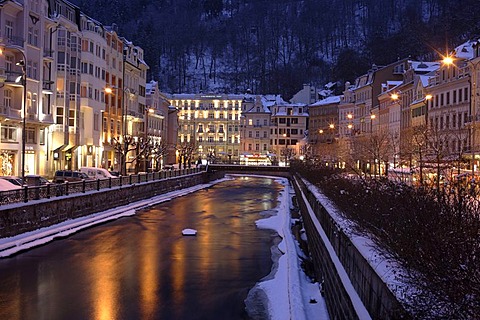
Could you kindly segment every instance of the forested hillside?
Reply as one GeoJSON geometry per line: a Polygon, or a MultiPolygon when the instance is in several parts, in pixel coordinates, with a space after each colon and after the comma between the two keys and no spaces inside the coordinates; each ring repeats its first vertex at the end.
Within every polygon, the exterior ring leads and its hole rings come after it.
{"type": "Polygon", "coordinates": [[[293,0],[111,0],[73,0],[84,12],[106,25],[117,24],[120,34],[143,48],[151,70],[149,78],[158,80],[163,90],[170,92],[188,92],[211,91],[237,93],[250,89],[255,93],[281,93],[287,99],[302,87],[303,83],[323,84],[329,81],[351,81],[358,75],[367,71],[372,64],[383,65],[408,56],[417,59],[436,59],[435,51],[443,53],[463,41],[479,35],[480,27],[480,7],[477,0],[293,0]]]}

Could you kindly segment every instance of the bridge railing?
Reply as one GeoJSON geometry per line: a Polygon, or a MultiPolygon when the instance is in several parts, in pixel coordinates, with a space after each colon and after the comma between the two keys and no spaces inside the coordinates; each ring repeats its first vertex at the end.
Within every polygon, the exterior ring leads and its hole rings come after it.
{"type": "Polygon", "coordinates": [[[153,181],[161,180],[191,174],[198,173],[205,170],[205,168],[192,168],[188,169],[169,170],[150,173],[133,174],[126,176],[121,176],[112,178],[102,179],[83,180],[76,182],[52,183],[40,186],[24,186],[20,189],[5,191],[0,191],[0,206],[4,205],[17,203],[63,196],[78,193],[83,193],[116,187],[125,186],[153,181]]]}

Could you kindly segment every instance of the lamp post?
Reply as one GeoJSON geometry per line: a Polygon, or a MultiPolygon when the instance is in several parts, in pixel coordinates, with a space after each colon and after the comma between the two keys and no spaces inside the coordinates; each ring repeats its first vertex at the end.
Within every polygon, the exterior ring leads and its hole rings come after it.
{"type": "Polygon", "coordinates": [[[22,174],[21,179],[22,177],[22,183],[25,184],[25,159],[26,137],[26,104],[27,98],[26,65],[26,61],[24,53],[22,51],[22,53],[24,60],[20,61],[18,64],[22,69],[22,75],[23,97],[23,104],[22,127],[22,174]]]}
{"type": "Polygon", "coordinates": [[[476,68],[480,60],[475,63],[470,62],[472,61],[467,60],[467,65],[472,66],[471,77],[472,81],[470,81],[471,107],[472,124],[471,137],[471,142],[472,162],[471,166],[472,174],[472,179],[475,178],[475,132],[477,112],[476,103],[477,77],[476,68]]]}
{"type": "Polygon", "coordinates": [[[425,110],[424,114],[425,120],[425,124],[427,130],[428,128],[428,110],[429,106],[428,105],[430,100],[432,100],[433,96],[430,94],[426,94],[424,98],[425,110]]]}
{"type": "MultiPolygon", "coordinates": [[[[372,113],[371,115],[370,113],[370,143],[373,143],[373,121],[376,117],[376,115],[372,113]]],[[[374,167],[374,176],[376,176],[377,172],[377,165],[376,152],[375,150],[373,155],[374,167]]]]}
{"type": "Polygon", "coordinates": [[[376,117],[376,115],[375,114],[371,114],[370,117],[370,132],[372,135],[373,131],[373,121],[376,117]]]}
{"type": "MultiPolygon", "coordinates": [[[[152,143],[148,140],[148,136],[149,118],[149,114],[153,114],[155,111],[153,108],[145,107],[145,118],[144,137],[144,142],[145,144],[149,144],[152,143]]],[[[148,172],[148,158],[150,155],[151,154],[146,154],[144,160],[144,166],[145,172],[148,172]]]]}

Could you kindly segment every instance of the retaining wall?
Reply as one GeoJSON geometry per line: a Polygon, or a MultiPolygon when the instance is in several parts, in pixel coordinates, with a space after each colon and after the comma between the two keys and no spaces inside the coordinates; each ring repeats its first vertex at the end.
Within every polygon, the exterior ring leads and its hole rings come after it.
{"type": "Polygon", "coordinates": [[[394,295],[368,262],[353,244],[350,239],[337,224],[322,204],[313,193],[309,191],[300,178],[296,177],[294,184],[308,239],[308,244],[314,264],[317,279],[322,282],[328,309],[332,319],[361,319],[362,317],[354,307],[351,296],[342,283],[342,277],[330,256],[328,248],[333,249],[363,305],[372,319],[410,319],[411,317],[399,302],[394,295]],[[314,219],[318,221],[326,236],[328,243],[327,245],[317,230],[314,219]],[[310,214],[306,204],[303,200],[302,192],[313,211],[314,217],[310,214]]]}

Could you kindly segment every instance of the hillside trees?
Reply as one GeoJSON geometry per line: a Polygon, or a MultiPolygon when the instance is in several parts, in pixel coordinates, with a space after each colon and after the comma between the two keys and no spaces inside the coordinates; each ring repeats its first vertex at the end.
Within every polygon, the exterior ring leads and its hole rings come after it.
{"type": "Polygon", "coordinates": [[[378,0],[329,0],[280,1],[210,0],[197,1],[183,0],[132,0],[98,1],[75,0],[78,5],[89,15],[107,25],[117,24],[120,35],[145,48],[146,63],[151,67],[149,77],[159,81],[162,90],[170,92],[226,91],[239,93],[249,89],[256,93],[281,93],[287,100],[306,83],[321,85],[329,81],[353,81],[358,74],[366,72],[372,64],[383,65],[408,56],[414,59],[424,59],[426,54],[433,52],[444,52],[475,34],[480,34],[480,9],[475,0],[463,0],[456,2],[441,0],[387,0],[378,5],[378,0]],[[355,72],[339,72],[348,57],[356,59],[349,65],[356,66],[355,72]]]}

